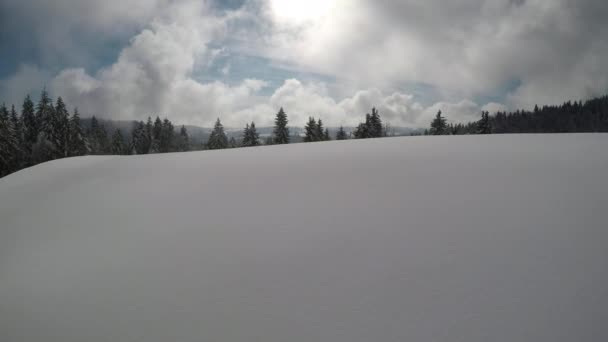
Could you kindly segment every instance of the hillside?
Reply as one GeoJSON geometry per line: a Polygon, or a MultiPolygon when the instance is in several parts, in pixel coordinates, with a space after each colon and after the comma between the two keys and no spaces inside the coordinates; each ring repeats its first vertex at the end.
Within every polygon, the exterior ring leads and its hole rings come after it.
{"type": "Polygon", "coordinates": [[[0,334],[5,342],[189,341],[339,342],[376,341],[559,342],[608,340],[608,333],[599,322],[608,320],[608,233],[606,220],[608,189],[608,134],[515,135],[411,137],[316,143],[183,153],[130,156],[92,156],[55,160],[0,178],[0,334]]]}

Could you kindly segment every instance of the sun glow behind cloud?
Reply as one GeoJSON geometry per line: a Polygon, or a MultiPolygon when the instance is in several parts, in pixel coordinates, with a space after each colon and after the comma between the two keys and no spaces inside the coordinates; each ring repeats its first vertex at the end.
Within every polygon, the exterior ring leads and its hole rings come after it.
{"type": "Polygon", "coordinates": [[[323,17],[329,13],[335,5],[336,0],[271,0],[270,5],[272,12],[276,19],[282,22],[292,23],[297,25],[316,20],[323,17]]]}

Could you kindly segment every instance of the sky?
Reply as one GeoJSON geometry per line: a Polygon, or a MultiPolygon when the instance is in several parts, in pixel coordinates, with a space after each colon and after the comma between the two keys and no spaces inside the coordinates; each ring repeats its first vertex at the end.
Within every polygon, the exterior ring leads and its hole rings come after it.
{"type": "Polygon", "coordinates": [[[54,97],[61,96],[70,107],[77,107],[83,116],[140,121],[150,116],[168,117],[173,123],[209,126],[219,117],[226,126],[239,127],[253,120],[258,126],[271,125],[275,113],[282,106],[289,116],[291,125],[303,126],[309,116],[321,117],[327,126],[354,126],[375,106],[384,120],[394,126],[426,127],[439,109],[452,123],[476,120],[481,112],[532,107],[536,104],[556,104],[568,100],[581,100],[608,93],[608,68],[604,67],[608,56],[608,2],[601,0],[407,0],[133,0],[0,0],[0,101],[20,107],[26,93],[37,99],[44,86],[54,97]]]}

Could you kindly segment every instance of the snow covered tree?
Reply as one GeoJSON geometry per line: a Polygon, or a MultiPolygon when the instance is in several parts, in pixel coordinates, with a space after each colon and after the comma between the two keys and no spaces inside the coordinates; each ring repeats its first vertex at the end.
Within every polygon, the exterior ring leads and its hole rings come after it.
{"type": "Polygon", "coordinates": [[[243,147],[247,147],[251,146],[250,135],[250,128],[249,123],[246,123],[246,125],[243,131],[242,135],[243,137],[241,142],[241,146],[243,147]]]}
{"type": "Polygon", "coordinates": [[[181,152],[189,151],[190,149],[190,141],[186,128],[182,124],[179,135],[177,137],[177,143],[176,141],[177,150],[181,152]]]}
{"type": "Polygon", "coordinates": [[[275,126],[273,132],[273,144],[287,144],[290,142],[289,129],[287,126],[288,122],[287,116],[282,107],[276,115],[275,122],[275,126]]]}
{"type": "Polygon", "coordinates": [[[316,126],[315,135],[315,141],[323,141],[324,139],[324,129],[323,124],[321,119],[319,118],[316,126]]]}
{"type": "MultiPolygon", "coordinates": [[[[489,112],[483,112],[482,110],[482,117],[480,121],[478,121],[477,126],[477,134],[491,134],[492,132],[490,119],[489,114],[489,112]]],[[[536,111],[538,111],[538,107],[536,105],[536,111]]]]}
{"type": "Polygon", "coordinates": [[[223,125],[221,123],[219,117],[215,124],[210,136],[207,144],[207,148],[211,150],[224,149],[228,147],[229,143],[228,139],[224,131],[223,125]]]}
{"type": "Polygon", "coordinates": [[[124,140],[122,133],[120,129],[116,129],[112,136],[111,150],[112,154],[117,155],[122,155],[127,153],[127,146],[124,140]]]}
{"type": "Polygon", "coordinates": [[[55,114],[53,117],[53,123],[52,133],[53,143],[55,144],[58,155],[56,156],[59,158],[67,157],[69,154],[69,148],[68,144],[69,138],[69,115],[64,102],[62,98],[58,97],[55,108],[55,114]]]}
{"type": "Polygon", "coordinates": [[[254,121],[250,123],[252,124],[246,124],[246,126],[243,132],[243,137],[242,141],[241,146],[245,147],[249,147],[256,146],[260,145],[259,139],[259,135],[257,132],[254,121]]]}
{"type": "Polygon", "coordinates": [[[441,135],[446,134],[447,128],[447,123],[446,119],[442,116],[442,112],[440,110],[431,124],[431,128],[429,132],[432,135],[441,135]]]}
{"type": "Polygon", "coordinates": [[[54,107],[46,89],[41,92],[41,97],[36,109],[36,113],[35,117],[39,127],[37,139],[32,150],[32,157],[36,163],[40,163],[57,158],[59,154],[57,148],[55,138],[55,130],[57,126],[54,107]],[[34,154],[34,146],[36,150],[34,154]]]}
{"type": "Polygon", "coordinates": [[[11,108],[9,120],[13,130],[17,144],[18,149],[15,156],[14,161],[14,171],[18,170],[24,167],[27,160],[25,154],[26,152],[24,140],[23,125],[22,121],[17,112],[14,105],[12,105],[11,108]]]}
{"type": "Polygon", "coordinates": [[[356,128],[354,132],[354,135],[355,139],[365,139],[370,137],[369,131],[368,128],[369,128],[366,124],[362,123],[360,123],[356,128]]]}
{"type": "Polygon", "coordinates": [[[16,161],[20,151],[18,139],[10,119],[8,111],[4,103],[0,108],[0,177],[8,174],[17,169],[16,161]]]}
{"type": "Polygon", "coordinates": [[[161,152],[161,138],[163,127],[161,119],[157,116],[152,127],[151,142],[149,153],[157,153],[161,152]]]}
{"type": "Polygon", "coordinates": [[[377,109],[376,108],[372,108],[372,113],[369,117],[369,121],[365,123],[369,126],[370,137],[375,138],[384,136],[383,124],[377,109]]]}
{"type": "Polygon", "coordinates": [[[98,133],[98,138],[100,150],[99,149],[99,154],[107,154],[111,153],[111,149],[110,138],[106,128],[104,124],[100,124],[99,126],[98,133]]]}
{"type": "Polygon", "coordinates": [[[318,128],[317,123],[313,117],[309,117],[309,121],[307,123],[305,127],[305,135],[303,141],[306,142],[312,142],[317,141],[318,128]]]}
{"type": "Polygon", "coordinates": [[[73,114],[69,122],[68,156],[82,156],[88,154],[90,151],[87,140],[86,140],[80,121],[80,117],[79,113],[77,109],[75,109],[73,114]]]}
{"type": "Polygon", "coordinates": [[[28,153],[31,153],[31,149],[32,145],[36,142],[39,130],[39,122],[36,118],[34,104],[31,99],[29,95],[27,95],[24,101],[22,108],[21,116],[23,124],[24,143],[28,153]]]}
{"type": "Polygon", "coordinates": [[[90,145],[91,153],[95,155],[100,153],[101,147],[100,149],[100,144],[98,135],[99,127],[99,123],[96,117],[92,116],[90,124],[90,126],[87,130],[87,141],[88,139],[90,145]]]}
{"type": "Polygon", "coordinates": [[[165,118],[162,123],[160,137],[159,141],[160,143],[160,152],[165,153],[172,151],[174,148],[175,140],[175,136],[174,127],[172,123],[166,118],[165,118]]]}
{"type": "Polygon", "coordinates": [[[341,125],[336,135],[336,140],[346,140],[348,138],[346,133],[343,127],[341,125]]]}
{"type": "Polygon", "coordinates": [[[147,146],[148,142],[147,137],[146,126],[143,121],[139,121],[134,124],[131,134],[130,151],[131,154],[147,154],[147,146]]]}
{"type": "Polygon", "coordinates": [[[256,123],[252,121],[249,127],[250,137],[250,146],[259,146],[260,144],[260,140],[259,135],[256,128],[255,124],[256,123]]]}

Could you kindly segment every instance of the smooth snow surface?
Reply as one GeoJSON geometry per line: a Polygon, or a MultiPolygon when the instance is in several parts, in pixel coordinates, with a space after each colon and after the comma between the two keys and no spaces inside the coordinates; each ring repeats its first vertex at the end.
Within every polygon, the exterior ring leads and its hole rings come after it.
{"type": "Polygon", "coordinates": [[[539,342],[608,341],[608,135],[523,135],[395,138],[130,157],[84,157],[50,162],[0,179],[0,342],[57,342],[137,341],[152,342],[249,341],[272,342],[382,342],[386,341],[539,342]]]}

